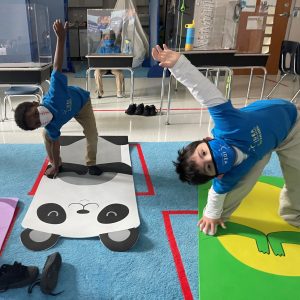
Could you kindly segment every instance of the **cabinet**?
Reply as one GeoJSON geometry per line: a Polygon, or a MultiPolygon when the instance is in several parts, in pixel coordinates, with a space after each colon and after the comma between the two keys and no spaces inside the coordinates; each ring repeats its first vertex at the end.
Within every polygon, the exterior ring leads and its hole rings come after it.
{"type": "Polygon", "coordinates": [[[88,53],[87,36],[87,29],[79,29],[79,35],[80,51],[80,57],[85,57],[88,53]]]}
{"type": "Polygon", "coordinates": [[[71,28],[69,29],[69,33],[70,51],[70,56],[73,58],[79,57],[79,43],[78,28],[71,28]]]}

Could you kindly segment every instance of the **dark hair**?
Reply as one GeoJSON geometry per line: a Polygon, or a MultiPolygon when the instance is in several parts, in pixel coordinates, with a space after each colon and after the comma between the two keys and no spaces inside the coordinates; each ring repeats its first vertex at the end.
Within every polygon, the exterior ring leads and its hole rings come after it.
{"type": "Polygon", "coordinates": [[[115,40],[116,40],[116,35],[114,31],[112,30],[108,31],[110,32],[104,32],[106,31],[102,32],[101,30],[101,38],[102,40],[104,36],[109,35],[110,39],[115,40]]]}
{"type": "Polygon", "coordinates": [[[26,120],[26,114],[29,109],[34,105],[32,102],[23,102],[16,107],[14,115],[15,121],[16,123],[21,129],[26,130],[35,130],[32,128],[28,127],[26,120]]]}
{"type": "Polygon", "coordinates": [[[199,170],[194,161],[193,162],[190,158],[194,153],[198,145],[202,143],[206,143],[205,139],[197,141],[191,143],[187,146],[178,151],[178,155],[177,160],[176,162],[172,161],[176,168],[176,171],[179,175],[180,180],[183,182],[187,182],[190,184],[194,185],[203,184],[214,178],[216,176],[210,176],[200,173],[199,170]]]}

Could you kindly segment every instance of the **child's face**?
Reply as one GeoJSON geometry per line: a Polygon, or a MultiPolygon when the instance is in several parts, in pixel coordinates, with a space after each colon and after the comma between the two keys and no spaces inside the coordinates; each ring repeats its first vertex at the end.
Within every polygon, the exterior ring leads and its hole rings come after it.
{"type": "Polygon", "coordinates": [[[195,163],[198,167],[200,172],[205,175],[210,176],[214,176],[216,175],[216,171],[208,145],[204,142],[203,142],[198,145],[190,159],[195,162],[195,163]]]}
{"type": "Polygon", "coordinates": [[[114,40],[111,35],[107,34],[103,36],[103,40],[114,40]]]}
{"type": "Polygon", "coordinates": [[[26,121],[27,126],[33,130],[34,129],[36,129],[42,126],[41,125],[39,114],[37,107],[39,106],[39,103],[35,102],[34,101],[34,105],[27,111],[25,115],[26,121]]]}

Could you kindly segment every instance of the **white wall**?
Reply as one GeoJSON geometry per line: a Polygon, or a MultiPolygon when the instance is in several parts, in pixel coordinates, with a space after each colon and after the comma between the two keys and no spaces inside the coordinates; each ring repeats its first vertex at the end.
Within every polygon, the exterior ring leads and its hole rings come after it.
{"type": "Polygon", "coordinates": [[[293,9],[291,11],[291,15],[289,19],[288,29],[286,35],[285,39],[288,40],[300,42],[300,0],[294,0],[292,5],[293,9]]]}

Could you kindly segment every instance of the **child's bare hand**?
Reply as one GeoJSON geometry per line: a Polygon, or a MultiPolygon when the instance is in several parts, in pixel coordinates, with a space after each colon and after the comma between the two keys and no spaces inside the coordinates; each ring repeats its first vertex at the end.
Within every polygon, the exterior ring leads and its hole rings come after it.
{"type": "Polygon", "coordinates": [[[158,64],[162,67],[171,68],[175,65],[178,60],[180,56],[180,53],[170,50],[164,43],[163,45],[163,49],[158,45],[156,45],[156,47],[152,49],[152,55],[154,59],[155,60],[161,62],[158,64]]]}
{"type": "Polygon", "coordinates": [[[53,24],[53,29],[58,39],[63,39],[63,40],[65,39],[65,35],[68,28],[68,22],[64,22],[66,23],[63,25],[60,19],[57,19],[53,24]]]}
{"type": "Polygon", "coordinates": [[[59,168],[57,168],[53,166],[52,166],[46,170],[45,174],[48,178],[55,179],[56,177],[59,172],[59,168]]]}
{"type": "Polygon", "coordinates": [[[219,225],[223,228],[225,229],[226,227],[222,219],[211,219],[204,216],[198,221],[197,225],[201,231],[205,234],[211,235],[215,235],[217,231],[217,226],[219,225]]]}

